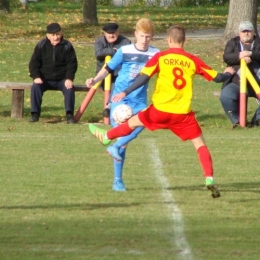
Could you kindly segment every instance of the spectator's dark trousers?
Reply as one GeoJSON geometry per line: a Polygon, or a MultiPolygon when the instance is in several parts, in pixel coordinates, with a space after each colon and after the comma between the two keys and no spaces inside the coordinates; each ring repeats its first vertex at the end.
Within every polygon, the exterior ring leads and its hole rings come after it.
{"type": "Polygon", "coordinates": [[[64,96],[64,99],[66,114],[69,113],[74,114],[75,95],[75,91],[74,88],[68,89],[65,86],[65,80],[57,81],[48,81],[44,80],[43,84],[39,84],[33,83],[31,90],[31,113],[37,113],[40,117],[41,111],[42,98],[45,91],[54,89],[62,92],[64,96]]]}

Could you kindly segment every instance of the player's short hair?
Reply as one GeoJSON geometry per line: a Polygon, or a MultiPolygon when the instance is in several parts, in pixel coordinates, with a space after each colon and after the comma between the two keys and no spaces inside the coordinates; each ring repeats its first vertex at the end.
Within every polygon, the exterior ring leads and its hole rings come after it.
{"type": "Polygon", "coordinates": [[[140,31],[144,33],[152,33],[150,34],[154,35],[154,30],[155,32],[154,25],[154,24],[150,19],[146,18],[141,18],[136,24],[136,31],[140,31]]]}
{"type": "Polygon", "coordinates": [[[167,31],[167,36],[171,38],[174,42],[179,43],[183,43],[185,40],[185,31],[183,27],[179,26],[171,26],[167,31]]]}

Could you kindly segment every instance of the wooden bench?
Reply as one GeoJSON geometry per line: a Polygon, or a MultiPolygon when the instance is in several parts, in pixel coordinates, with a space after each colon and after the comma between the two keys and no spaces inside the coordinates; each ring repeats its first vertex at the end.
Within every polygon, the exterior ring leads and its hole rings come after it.
{"type": "MultiPolygon", "coordinates": [[[[0,89],[7,89],[12,90],[12,98],[11,117],[14,118],[21,118],[23,117],[24,109],[24,91],[27,90],[31,90],[32,83],[11,82],[0,82],[0,89]]],[[[74,85],[75,91],[86,92],[89,90],[85,85],[74,85]]]]}

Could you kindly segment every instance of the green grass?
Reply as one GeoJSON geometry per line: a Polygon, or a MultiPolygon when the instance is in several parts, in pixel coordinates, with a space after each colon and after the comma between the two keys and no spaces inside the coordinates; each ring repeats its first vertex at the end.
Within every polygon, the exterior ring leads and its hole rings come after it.
{"type": "Polygon", "coordinates": [[[1,259],[159,259],[180,259],[180,250],[176,245],[175,237],[179,222],[173,207],[179,207],[184,227],[184,235],[189,244],[194,259],[221,259],[259,259],[259,227],[258,223],[259,207],[259,184],[257,144],[259,129],[235,131],[219,127],[211,128],[204,128],[205,137],[214,159],[215,175],[222,192],[222,197],[214,200],[204,186],[204,182],[194,149],[189,142],[183,143],[166,131],[150,132],[144,131],[139,138],[130,144],[124,174],[128,191],[124,193],[111,192],[112,180],[112,168],[111,159],[104,153],[104,149],[87,131],[87,125],[80,124],[71,126],[61,123],[56,125],[47,123],[31,124],[24,122],[0,122],[1,163],[0,244],[1,259]],[[156,176],[160,173],[168,180],[168,187],[162,186],[156,176]],[[166,191],[173,196],[174,201],[168,201],[162,196],[166,191]],[[154,158],[154,146],[158,153],[159,157],[154,158]]]}
{"type": "MultiPolygon", "coordinates": [[[[10,118],[11,100],[11,90],[0,90],[0,145],[1,149],[0,162],[1,167],[0,184],[0,260],[34,260],[59,259],[78,260],[82,259],[131,260],[135,259],[146,260],[170,259],[213,260],[258,260],[260,255],[259,244],[259,220],[260,179],[258,171],[259,128],[232,130],[218,99],[212,92],[220,90],[221,85],[195,77],[195,83],[193,107],[203,131],[214,162],[215,178],[220,187],[222,198],[212,199],[209,192],[205,189],[204,180],[197,156],[191,144],[180,140],[167,131],[143,132],[129,145],[124,172],[124,180],[128,191],[124,193],[112,192],[113,167],[111,158],[106,155],[105,150],[89,133],[87,123],[100,121],[104,95],[98,91],[78,124],[67,125],[64,116],[63,99],[61,93],[48,91],[44,95],[40,122],[29,125],[30,107],[29,91],[25,91],[25,116],[19,120],[10,118]],[[183,237],[188,244],[183,244],[183,237]],[[190,247],[190,254],[185,250],[190,247]]],[[[14,81],[29,82],[28,69],[28,62],[38,37],[25,38],[24,29],[29,30],[23,23],[26,15],[32,15],[35,8],[44,8],[43,1],[38,3],[30,3],[29,8],[25,13],[18,11],[13,13],[21,24],[22,34],[11,40],[2,39],[0,43],[0,73],[1,81],[14,81]]],[[[223,43],[217,40],[187,40],[185,49],[198,55],[217,70],[222,71],[225,66],[222,61],[223,43]]],[[[75,80],[75,84],[84,84],[86,78],[93,76],[95,69],[93,45],[81,44],[76,40],[74,44],[79,61],[79,68],[75,80]]],[[[3,15],[1,22],[8,32],[18,30],[20,25],[11,23],[8,16],[3,15]]],[[[248,120],[252,117],[257,105],[253,99],[249,99],[248,120]]],[[[76,93],[76,109],[81,103],[86,93],[76,93]]],[[[154,41],[153,45],[165,49],[164,41],[154,41]]],[[[35,21],[44,25],[46,21],[39,15],[35,21]]],[[[149,97],[152,93],[154,79],[149,87],[149,97]]],[[[35,35],[45,34],[37,29],[35,35]]],[[[108,11],[103,15],[109,20],[108,11]]],[[[133,14],[133,21],[138,18],[133,14]]]]}
{"type": "Polygon", "coordinates": [[[110,21],[116,21],[120,26],[120,31],[125,35],[132,36],[135,28],[136,21],[144,17],[150,18],[154,21],[157,34],[161,33],[165,33],[169,26],[176,24],[183,25],[188,30],[195,30],[209,28],[222,28],[226,25],[228,10],[228,6],[216,7],[194,7],[186,8],[166,7],[162,8],[158,7],[146,7],[145,8],[139,6],[131,7],[98,6],[97,11],[99,25],[96,26],[83,24],[82,4],[71,1],[64,1],[50,0],[46,1],[42,0],[39,2],[30,2],[26,10],[20,10],[19,5],[14,7],[11,14],[0,14],[0,22],[1,26],[0,37],[7,39],[40,39],[46,32],[46,25],[52,22],[58,22],[60,23],[67,38],[74,42],[75,41],[93,42],[93,38],[101,34],[103,25],[110,21]]]}

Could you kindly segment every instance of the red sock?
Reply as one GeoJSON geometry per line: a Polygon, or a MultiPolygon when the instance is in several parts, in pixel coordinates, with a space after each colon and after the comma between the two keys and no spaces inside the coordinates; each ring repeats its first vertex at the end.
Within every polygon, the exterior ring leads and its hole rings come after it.
{"type": "Polygon", "coordinates": [[[124,122],[126,123],[121,124],[116,127],[111,129],[108,131],[107,132],[107,138],[111,140],[115,139],[116,138],[129,135],[133,130],[133,129],[129,127],[128,122],[124,122]]]}
{"type": "Polygon", "coordinates": [[[207,147],[205,146],[201,146],[197,151],[199,158],[200,163],[202,167],[204,174],[205,177],[213,177],[213,170],[212,159],[209,151],[207,147]]]}

